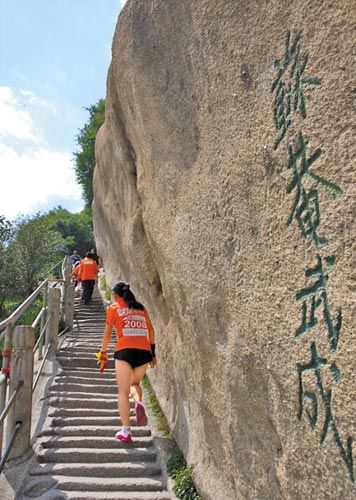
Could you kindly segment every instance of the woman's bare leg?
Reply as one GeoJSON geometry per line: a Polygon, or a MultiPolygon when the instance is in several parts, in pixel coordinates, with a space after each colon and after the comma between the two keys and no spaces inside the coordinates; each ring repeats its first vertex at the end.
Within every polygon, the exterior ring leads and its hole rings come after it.
{"type": "Polygon", "coordinates": [[[136,402],[141,402],[142,398],[142,389],[140,385],[140,383],[144,376],[148,366],[148,363],[146,364],[138,367],[133,370],[133,372],[131,384],[131,394],[136,402]]]}
{"type": "Polygon", "coordinates": [[[122,422],[122,426],[130,427],[130,402],[129,404],[130,387],[133,376],[134,371],[129,363],[125,361],[115,359],[115,367],[116,377],[118,389],[118,407],[122,422]]]}

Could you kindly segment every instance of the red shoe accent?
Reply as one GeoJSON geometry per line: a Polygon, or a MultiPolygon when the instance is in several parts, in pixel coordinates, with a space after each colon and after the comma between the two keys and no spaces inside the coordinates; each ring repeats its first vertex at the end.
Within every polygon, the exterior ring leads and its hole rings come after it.
{"type": "Polygon", "coordinates": [[[120,431],[115,434],[115,439],[125,442],[130,442],[132,441],[132,437],[131,434],[125,435],[124,435],[122,431],[120,431]]]}
{"type": "Polygon", "coordinates": [[[139,402],[137,402],[135,406],[136,416],[137,425],[142,426],[143,426],[147,425],[147,421],[148,421],[144,406],[139,402]]]}

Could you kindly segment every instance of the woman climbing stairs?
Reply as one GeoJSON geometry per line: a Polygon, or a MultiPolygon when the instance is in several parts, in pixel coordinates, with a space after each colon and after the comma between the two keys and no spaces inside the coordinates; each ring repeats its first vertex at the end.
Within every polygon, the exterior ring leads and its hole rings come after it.
{"type": "MultiPolygon", "coordinates": [[[[113,360],[102,375],[98,371],[95,354],[100,349],[105,323],[105,314],[99,294],[95,291],[91,305],[83,305],[77,298],[75,329],[65,338],[57,358],[61,367],[47,391],[48,412],[43,428],[37,437],[35,448],[36,458],[21,493],[16,496],[17,499],[39,498],[45,500],[73,499],[78,500],[93,499],[168,500],[172,498],[166,487],[166,480],[159,462],[149,426],[138,427],[135,422],[133,403],[131,408],[133,437],[132,443],[123,443],[114,439],[115,434],[121,424],[117,407],[117,390],[113,360]]],[[[113,338],[111,348],[115,347],[113,338]]]]}

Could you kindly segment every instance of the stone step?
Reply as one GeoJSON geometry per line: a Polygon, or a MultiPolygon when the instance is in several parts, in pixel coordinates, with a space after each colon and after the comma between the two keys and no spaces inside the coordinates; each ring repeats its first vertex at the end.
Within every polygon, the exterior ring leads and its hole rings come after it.
{"type": "Polygon", "coordinates": [[[152,436],[137,436],[133,438],[132,443],[128,444],[115,439],[113,433],[112,437],[90,436],[89,440],[85,434],[81,436],[51,436],[38,440],[38,445],[46,449],[51,449],[74,448],[78,450],[82,449],[95,448],[104,450],[109,449],[115,449],[124,448],[129,446],[132,447],[147,448],[152,447],[153,443],[152,436]]]}
{"type": "MultiPolygon", "coordinates": [[[[97,321],[89,318],[85,318],[81,320],[76,322],[77,325],[75,330],[72,331],[67,338],[78,338],[82,337],[84,339],[86,338],[89,343],[93,338],[97,341],[97,338],[103,339],[105,328],[106,327],[105,322],[97,321]]],[[[114,334],[111,339],[114,338],[114,334]]]]}
{"type": "MultiPolygon", "coordinates": [[[[77,399],[88,400],[96,400],[100,398],[100,399],[105,400],[105,399],[109,400],[113,399],[114,395],[109,393],[107,394],[100,394],[100,386],[98,386],[98,393],[92,393],[76,392],[72,391],[68,393],[68,397],[77,399]]],[[[54,391],[52,394],[49,387],[48,391],[49,393],[48,395],[50,398],[57,397],[61,399],[62,400],[64,400],[67,396],[66,392],[63,393],[59,391],[54,391]]]]}
{"type": "Polygon", "coordinates": [[[75,328],[79,322],[80,323],[81,320],[86,320],[91,319],[94,323],[96,322],[105,323],[106,317],[106,312],[98,310],[90,310],[90,309],[86,307],[85,309],[83,308],[80,310],[76,311],[76,313],[74,318],[74,322],[75,328]]]}
{"type": "Polygon", "coordinates": [[[87,448],[84,450],[61,448],[63,449],[44,448],[35,446],[39,463],[94,463],[99,464],[113,462],[113,463],[132,462],[156,462],[156,452],[153,446],[150,447],[138,448],[131,444],[123,443],[127,446],[120,448],[104,450],[96,448],[87,448]]]}
{"type": "MultiPolygon", "coordinates": [[[[94,368],[98,369],[97,361],[94,357],[90,358],[82,357],[73,357],[57,355],[57,359],[62,366],[67,367],[73,368],[77,367],[94,368]]],[[[113,359],[109,360],[108,369],[114,369],[114,364],[113,359]]]]}
{"type": "Polygon", "coordinates": [[[76,328],[69,334],[74,336],[83,332],[83,330],[90,330],[96,332],[94,333],[99,333],[102,335],[104,334],[105,326],[105,320],[93,319],[92,317],[88,316],[76,320],[75,322],[76,328]]]}
{"type": "MultiPolygon", "coordinates": [[[[66,341],[73,342],[78,342],[83,346],[91,346],[93,347],[97,345],[97,339],[100,338],[102,343],[104,335],[105,325],[92,325],[86,324],[81,326],[79,330],[74,330],[67,334],[66,341]]],[[[113,332],[110,338],[108,346],[114,345],[117,340],[116,333],[113,332]]]]}
{"type": "MultiPolygon", "coordinates": [[[[103,427],[108,426],[118,426],[122,425],[121,418],[117,415],[113,417],[104,416],[100,416],[100,419],[96,416],[92,416],[88,417],[75,415],[75,416],[66,417],[56,416],[52,417],[52,426],[55,427],[63,426],[64,427],[69,426],[71,427],[84,425],[85,426],[96,426],[100,423],[103,427]]],[[[136,418],[132,417],[130,419],[130,425],[137,428],[136,418]]]]}
{"type": "MultiPolygon", "coordinates": [[[[88,344],[83,342],[84,343],[77,341],[71,345],[69,349],[63,350],[65,349],[61,349],[61,353],[68,355],[68,353],[73,352],[81,352],[86,354],[95,358],[95,354],[101,349],[101,344],[97,344],[88,346],[88,344]]],[[[113,356],[114,352],[115,344],[111,345],[113,346],[109,346],[108,350],[109,356],[113,356]]]]}
{"type": "Polygon", "coordinates": [[[50,392],[54,392],[61,391],[68,393],[72,391],[74,392],[91,393],[102,394],[106,394],[117,395],[117,387],[115,382],[107,384],[102,384],[99,386],[95,384],[63,383],[53,383],[49,389],[50,392]]]}
{"type": "MultiPolygon", "coordinates": [[[[95,363],[97,363],[97,359],[95,355],[95,353],[96,352],[98,352],[99,348],[97,348],[96,351],[92,353],[84,352],[83,351],[79,349],[76,351],[73,349],[69,351],[65,352],[61,351],[58,355],[57,357],[60,359],[65,358],[79,358],[86,359],[89,361],[95,361],[95,363]]],[[[110,360],[110,355],[109,357],[109,362],[110,360]]]]}
{"type": "MultiPolygon", "coordinates": [[[[66,340],[69,341],[79,342],[85,345],[89,345],[100,347],[103,339],[104,331],[105,327],[100,325],[95,327],[91,328],[87,325],[82,325],[79,330],[67,337],[66,336],[66,340]]],[[[113,345],[116,337],[112,335],[109,345],[113,345]]]]}
{"type": "MultiPolygon", "coordinates": [[[[78,341],[84,344],[89,345],[93,345],[97,342],[97,338],[101,336],[101,341],[103,338],[105,329],[105,325],[101,324],[88,323],[84,323],[78,327],[78,329],[73,330],[67,334],[66,340],[72,342],[72,341],[76,342],[78,341]]],[[[113,334],[110,340],[112,344],[115,338],[113,334]]]]}
{"type": "Polygon", "coordinates": [[[102,491],[109,492],[132,491],[162,491],[165,487],[165,486],[160,479],[148,478],[138,478],[134,477],[122,478],[110,478],[108,479],[100,477],[86,477],[84,482],[82,477],[70,476],[57,476],[53,475],[52,478],[57,481],[56,488],[62,491],[102,491]]]}
{"type": "Polygon", "coordinates": [[[116,379],[112,377],[110,378],[102,378],[86,377],[78,375],[79,376],[70,376],[62,374],[56,376],[53,382],[58,383],[73,384],[78,383],[90,385],[95,385],[99,386],[106,385],[116,385],[116,379]]]}
{"type": "Polygon", "coordinates": [[[167,491],[163,492],[155,491],[157,492],[150,492],[146,491],[138,492],[122,492],[118,493],[102,492],[90,492],[68,491],[65,496],[53,496],[53,499],[58,500],[66,499],[71,500],[90,500],[94,499],[101,500],[171,500],[172,498],[167,491]]]}
{"type": "Polygon", "coordinates": [[[32,476],[49,475],[65,475],[87,477],[85,476],[109,478],[122,477],[139,477],[160,476],[161,472],[161,469],[159,464],[155,462],[145,463],[147,464],[141,463],[121,462],[123,463],[104,463],[99,466],[96,464],[75,463],[71,464],[69,468],[67,464],[44,464],[31,470],[30,475],[32,476]]]}
{"type": "Polygon", "coordinates": [[[82,335],[84,331],[91,332],[95,334],[99,334],[103,337],[106,325],[104,320],[93,319],[89,317],[85,317],[87,318],[82,318],[75,321],[75,326],[73,330],[67,334],[67,338],[82,335]]]}
{"type": "MultiPolygon", "coordinates": [[[[58,408],[47,415],[50,417],[90,417],[97,420],[95,422],[101,421],[103,417],[114,417],[118,418],[118,410],[112,409],[114,410],[104,409],[91,409],[93,408],[85,409],[72,409],[58,408]]],[[[130,411],[130,416],[134,417],[134,411],[132,408],[130,411]]]]}
{"type": "Polygon", "coordinates": [[[98,366],[95,367],[97,368],[93,369],[83,367],[63,368],[56,375],[62,375],[80,377],[82,376],[103,379],[111,379],[115,380],[115,369],[106,368],[102,374],[98,370],[98,366]]]}
{"type": "Polygon", "coordinates": [[[102,330],[103,332],[105,328],[105,318],[101,318],[98,316],[101,316],[99,312],[95,312],[91,313],[87,311],[83,311],[83,315],[82,313],[75,321],[76,326],[80,327],[84,325],[87,325],[91,327],[97,327],[99,324],[102,330]]]}
{"type": "MultiPolygon", "coordinates": [[[[89,399],[72,397],[72,392],[69,397],[49,397],[48,404],[53,407],[58,407],[68,409],[80,408],[85,409],[99,408],[102,409],[110,409],[118,411],[118,403],[117,399],[109,399],[97,398],[99,397],[89,399]]],[[[134,408],[134,403],[131,403],[131,407],[134,408]]]]}
{"type": "MultiPolygon", "coordinates": [[[[72,426],[52,427],[44,430],[38,434],[38,437],[49,436],[84,436],[91,437],[89,436],[108,437],[114,437],[116,433],[119,429],[119,425],[109,426],[104,426],[96,424],[91,425],[72,426]]],[[[151,436],[151,430],[147,427],[133,427],[131,429],[133,438],[138,437],[147,436],[151,436]]]]}
{"type": "Polygon", "coordinates": [[[98,332],[98,328],[103,335],[105,328],[105,319],[103,319],[86,314],[87,315],[83,315],[75,320],[75,329],[70,333],[71,335],[79,332],[80,333],[83,328],[86,328],[94,330],[95,328],[98,332]]]}
{"type": "Polygon", "coordinates": [[[95,345],[89,345],[86,343],[79,343],[79,346],[77,342],[74,345],[61,348],[61,353],[71,353],[75,352],[81,353],[85,353],[91,356],[95,356],[96,353],[99,352],[101,346],[95,345]]]}

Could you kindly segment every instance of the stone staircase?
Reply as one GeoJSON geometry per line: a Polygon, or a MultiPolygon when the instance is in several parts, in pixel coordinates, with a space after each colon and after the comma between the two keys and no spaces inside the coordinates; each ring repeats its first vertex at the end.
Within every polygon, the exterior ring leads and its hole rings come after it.
{"type": "MultiPolygon", "coordinates": [[[[55,500],[66,499],[79,500],[94,499],[167,500],[172,498],[167,489],[149,427],[137,427],[134,415],[133,401],[131,405],[131,420],[133,427],[133,442],[129,444],[116,441],[114,436],[121,424],[117,407],[117,391],[113,360],[102,375],[98,372],[95,355],[101,345],[105,324],[105,313],[98,293],[95,289],[92,305],[85,306],[76,298],[76,315],[74,331],[67,336],[61,347],[58,358],[61,367],[48,390],[48,415],[43,429],[37,438],[35,447],[36,457],[29,476],[22,493],[17,495],[17,499],[39,498],[45,500],[55,500]]],[[[110,349],[112,354],[115,340],[113,335],[110,349]]]]}

